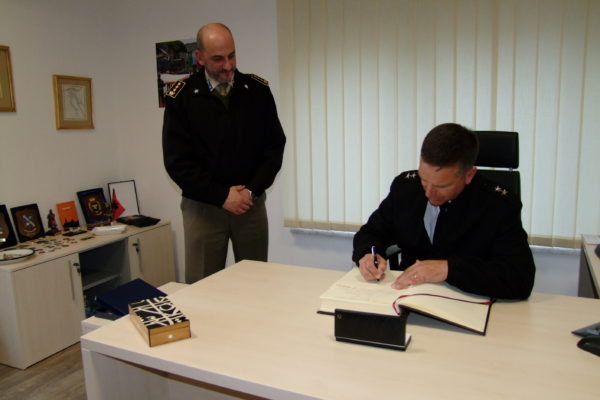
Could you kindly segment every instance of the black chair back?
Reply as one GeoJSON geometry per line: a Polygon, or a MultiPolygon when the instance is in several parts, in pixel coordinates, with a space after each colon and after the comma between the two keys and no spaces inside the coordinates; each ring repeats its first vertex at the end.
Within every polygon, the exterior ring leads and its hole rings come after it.
{"type": "Polygon", "coordinates": [[[519,145],[517,132],[499,131],[476,131],[479,142],[479,154],[475,164],[478,168],[478,172],[516,195],[520,200],[520,176],[519,172],[515,170],[519,165],[519,145]]]}

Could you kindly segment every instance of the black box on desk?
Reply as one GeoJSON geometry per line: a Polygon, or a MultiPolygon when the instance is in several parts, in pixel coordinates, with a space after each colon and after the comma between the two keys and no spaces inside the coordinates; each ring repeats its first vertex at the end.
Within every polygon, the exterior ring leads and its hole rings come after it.
{"type": "Polygon", "coordinates": [[[406,325],[408,313],[403,310],[402,314],[397,316],[347,310],[339,309],[335,309],[334,320],[334,333],[336,340],[340,341],[386,348],[405,351],[411,339],[410,335],[406,335],[406,325]]]}
{"type": "Polygon", "coordinates": [[[150,347],[191,337],[190,322],[184,314],[166,297],[158,297],[147,299],[129,304],[129,310],[130,318],[150,347]]]}

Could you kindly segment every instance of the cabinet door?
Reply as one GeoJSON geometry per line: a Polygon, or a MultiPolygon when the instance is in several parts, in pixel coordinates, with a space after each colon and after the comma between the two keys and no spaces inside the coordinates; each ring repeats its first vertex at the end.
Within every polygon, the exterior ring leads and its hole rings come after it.
{"type": "Polygon", "coordinates": [[[80,273],[78,255],[74,254],[19,270],[14,273],[14,287],[19,329],[23,347],[23,361],[26,367],[77,342],[81,334],[81,322],[84,318],[84,305],[80,273]]]}
{"type": "Polygon", "coordinates": [[[164,284],[175,280],[175,272],[173,248],[171,234],[170,224],[168,224],[148,231],[133,235],[128,238],[129,256],[131,279],[140,278],[155,286],[160,286],[164,284]]]}

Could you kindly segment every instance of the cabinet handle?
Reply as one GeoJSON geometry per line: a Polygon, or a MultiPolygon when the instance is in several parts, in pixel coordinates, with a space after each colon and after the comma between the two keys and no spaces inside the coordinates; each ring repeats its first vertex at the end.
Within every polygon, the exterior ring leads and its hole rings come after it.
{"type": "Polygon", "coordinates": [[[79,275],[81,271],[79,262],[72,263],[70,260],[69,262],[69,272],[71,287],[72,296],[72,300],[75,301],[76,300],[76,296],[75,292],[74,283],[72,272],[73,272],[73,268],[74,266],[76,270],[79,275]]]}
{"type": "Polygon", "coordinates": [[[140,275],[143,274],[142,261],[140,256],[139,258],[139,255],[141,251],[141,245],[139,237],[133,244],[134,249],[135,247],[136,252],[138,255],[138,261],[139,271],[140,275]]]}

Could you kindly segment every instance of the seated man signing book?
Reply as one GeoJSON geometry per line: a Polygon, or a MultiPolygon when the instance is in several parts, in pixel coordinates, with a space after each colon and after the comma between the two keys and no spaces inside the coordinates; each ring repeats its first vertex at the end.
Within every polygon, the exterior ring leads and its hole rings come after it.
{"type": "Polygon", "coordinates": [[[405,271],[392,283],[394,288],[401,289],[427,282],[445,282],[466,292],[500,299],[527,299],[531,293],[535,275],[534,261],[520,217],[522,204],[517,197],[503,190],[498,190],[498,185],[479,175],[474,165],[478,152],[478,141],[475,133],[458,124],[448,123],[435,127],[427,134],[422,145],[418,171],[404,172],[395,178],[387,196],[355,235],[353,243],[353,258],[365,280],[381,279],[386,269],[385,249],[395,244],[401,248],[400,269],[405,271]]]}

